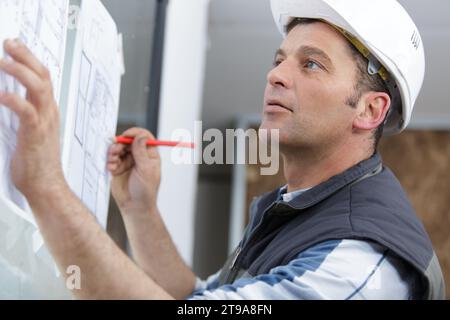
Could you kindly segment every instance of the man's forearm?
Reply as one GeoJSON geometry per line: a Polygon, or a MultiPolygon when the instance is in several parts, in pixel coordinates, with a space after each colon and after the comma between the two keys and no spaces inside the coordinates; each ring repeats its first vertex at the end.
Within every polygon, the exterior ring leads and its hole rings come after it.
{"type": "MultiPolygon", "coordinates": [[[[0,59],[0,70],[12,76],[26,88],[27,94],[25,98],[13,92],[0,92],[0,104],[6,107],[17,115],[20,122],[17,132],[17,142],[11,163],[11,180],[15,185],[27,198],[48,246],[64,275],[68,266],[77,265],[81,272],[81,290],[73,292],[75,296],[83,298],[172,298],[168,294],[130,260],[114,243],[96,222],[94,218],[71,191],[65,182],[60,159],[60,117],[57,104],[54,98],[50,72],[19,39],[5,41],[3,48],[11,59],[0,59]]],[[[142,159],[146,159],[147,151],[144,140],[136,140],[144,142],[136,154],[142,159]]],[[[153,169],[144,172],[159,173],[153,169]]],[[[156,166],[160,163],[155,159],[156,166]]]]}
{"type": "Polygon", "coordinates": [[[165,226],[157,207],[150,212],[123,212],[124,221],[135,261],[143,270],[163,288],[169,293],[176,298],[184,298],[192,293],[194,289],[196,277],[192,271],[184,262],[177,250],[165,226]]]}
{"type": "Polygon", "coordinates": [[[86,208],[71,191],[65,186],[44,191],[40,194],[36,193],[28,198],[41,231],[63,275],[68,266],[75,265],[81,269],[81,289],[73,292],[76,297],[86,299],[171,299],[172,297],[167,293],[129,259],[115,244],[112,240],[101,228],[86,208]]]}

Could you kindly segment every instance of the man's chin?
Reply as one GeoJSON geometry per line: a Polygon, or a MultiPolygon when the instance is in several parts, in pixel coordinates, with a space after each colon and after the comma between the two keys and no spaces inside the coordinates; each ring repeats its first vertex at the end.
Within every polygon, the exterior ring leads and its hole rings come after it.
{"type": "Polygon", "coordinates": [[[283,128],[283,124],[279,121],[269,120],[264,117],[259,128],[261,130],[280,130],[283,128]]]}
{"type": "Polygon", "coordinates": [[[263,130],[267,131],[267,135],[260,132],[259,135],[263,140],[271,141],[273,136],[273,134],[277,133],[277,140],[281,150],[285,146],[289,146],[291,147],[298,144],[301,145],[300,139],[293,139],[295,132],[285,123],[281,123],[273,121],[263,119],[259,128],[259,130],[263,130]],[[263,135],[266,137],[262,137],[263,135]]]}
{"type": "Polygon", "coordinates": [[[276,123],[272,121],[265,121],[264,118],[259,128],[259,138],[266,142],[271,142],[272,138],[276,138],[277,143],[280,143],[280,140],[283,132],[283,128],[282,124],[276,123]]]}

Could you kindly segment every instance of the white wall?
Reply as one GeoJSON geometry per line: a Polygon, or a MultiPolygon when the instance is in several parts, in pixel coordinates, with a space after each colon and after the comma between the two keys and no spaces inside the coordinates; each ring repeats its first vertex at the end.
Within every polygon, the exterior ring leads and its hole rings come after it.
{"type": "MultiPolygon", "coordinates": [[[[166,27],[166,42],[165,47],[158,138],[163,139],[170,139],[174,130],[181,128],[189,130],[193,133],[195,121],[200,119],[203,90],[204,69],[207,41],[208,8],[209,0],[170,0],[169,3],[166,27]]],[[[158,204],[167,226],[182,256],[188,264],[192,266],[193,245],[194,211],[198,169],[196,165],[175,165],[171,160],[171,149],[165,148],[160,148],[162,160],[162,182],[159,194],[158,204]]]]}

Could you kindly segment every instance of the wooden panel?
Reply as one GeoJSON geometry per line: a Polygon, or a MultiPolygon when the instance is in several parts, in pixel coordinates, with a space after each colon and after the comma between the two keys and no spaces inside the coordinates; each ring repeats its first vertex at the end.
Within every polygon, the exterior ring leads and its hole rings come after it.
{"type": "MultiPolygon", "coordinates": [[[[429,234],[441,263],[445,277],[449,280],[446,291],[450,293],[450,131],[406,131],[400,135],[383,139],[380,145],[380,152],[386,165],[395,173],[403,186],[419,216],[422,220],[429,234]]],[[[259,176],[259,166],[250,164],[247,168],[247,208],[254,197],[271,190],[285,183],[282,170],[275,176],[259,176]]]]}
{"type": "Polygon", "coordinates": [[[384,162],[396,175],[402,184],[419,216],[422,220],[429,234],[440,261],[447,283],[447,294],[450,293],[450,196],[450,132],[407,131],[397,136],[387,138],[380,144],[380,149],[384,162]]]}

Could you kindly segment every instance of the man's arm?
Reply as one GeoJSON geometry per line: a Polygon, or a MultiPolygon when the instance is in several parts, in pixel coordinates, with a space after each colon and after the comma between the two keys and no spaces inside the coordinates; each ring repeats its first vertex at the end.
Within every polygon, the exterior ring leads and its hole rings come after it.
{"type": "Polygon", "coordinates": [[[29,202],[45,240],[51,251],[62,273],[66,275],[65,269],[70,265],[77,265],[81,270],[81,290],[74,292],[75,296],[81,298],[126,298],[171,299],[170,295],[166,292],[132,262],[114,243],[100,227],[88,211],[70,190],[64,178],[60,161],[59,132],[59,116],[56,103],[53,97],[50,75],[48,71],[20,41],[6,41],[5,50],[15,61],[0,60],[0,69],[14,77],[28,90],[26,100],[17,94],[0,92],[0,104],[4,105],[17,114],[20,120],[20,124],[17,135],[17,144],[11,165],[12,180],[29,202]]]}
{"type": "Polygon", "coordinates": [[[54,186],[40,192],[36,192],[28,198],[41,231],[48,246],[56,260],[62,274],[66,274],[67,267],[71,265],[79,266],[81,273],[81,290],[73,290],[74,297],[85,299],[174,299],[140,269],[117,247],[113,241],[101,228],[86,208],[65,184],[55,184],[54,186]]]}
{"type": "Polygon", "coordinates": [[[134,259],[137,264],[153,279],[170,294],[176,298],[182,299],[190,295],[194,290],[196,278],[191,269],[187,267],[177,250],[161,218],[159,211],[156,209],[152,212],[145,212],[143,216],[141,211],[135,215],[127,213],[122,214],[126,228],[134,259]]]}
{"type": "Polygon", "coordinates": [[[147,129],[133,128],[126,131],[121,135],[135,138],[131,147],[120,144],[113,145],[109,150],[108,167],[113,175],[112,188],[112,193],[120,209],[125,225],[135,261],[145,272],[170,294],[177,298],[184,298],[193,292],[196,278],[193,272],[186,265],[179,254],[164,224],[156,204],[157,195],[160,182],[160,157],[156,148],[147,148],[146,140],[155,138],[147,129]]]}

